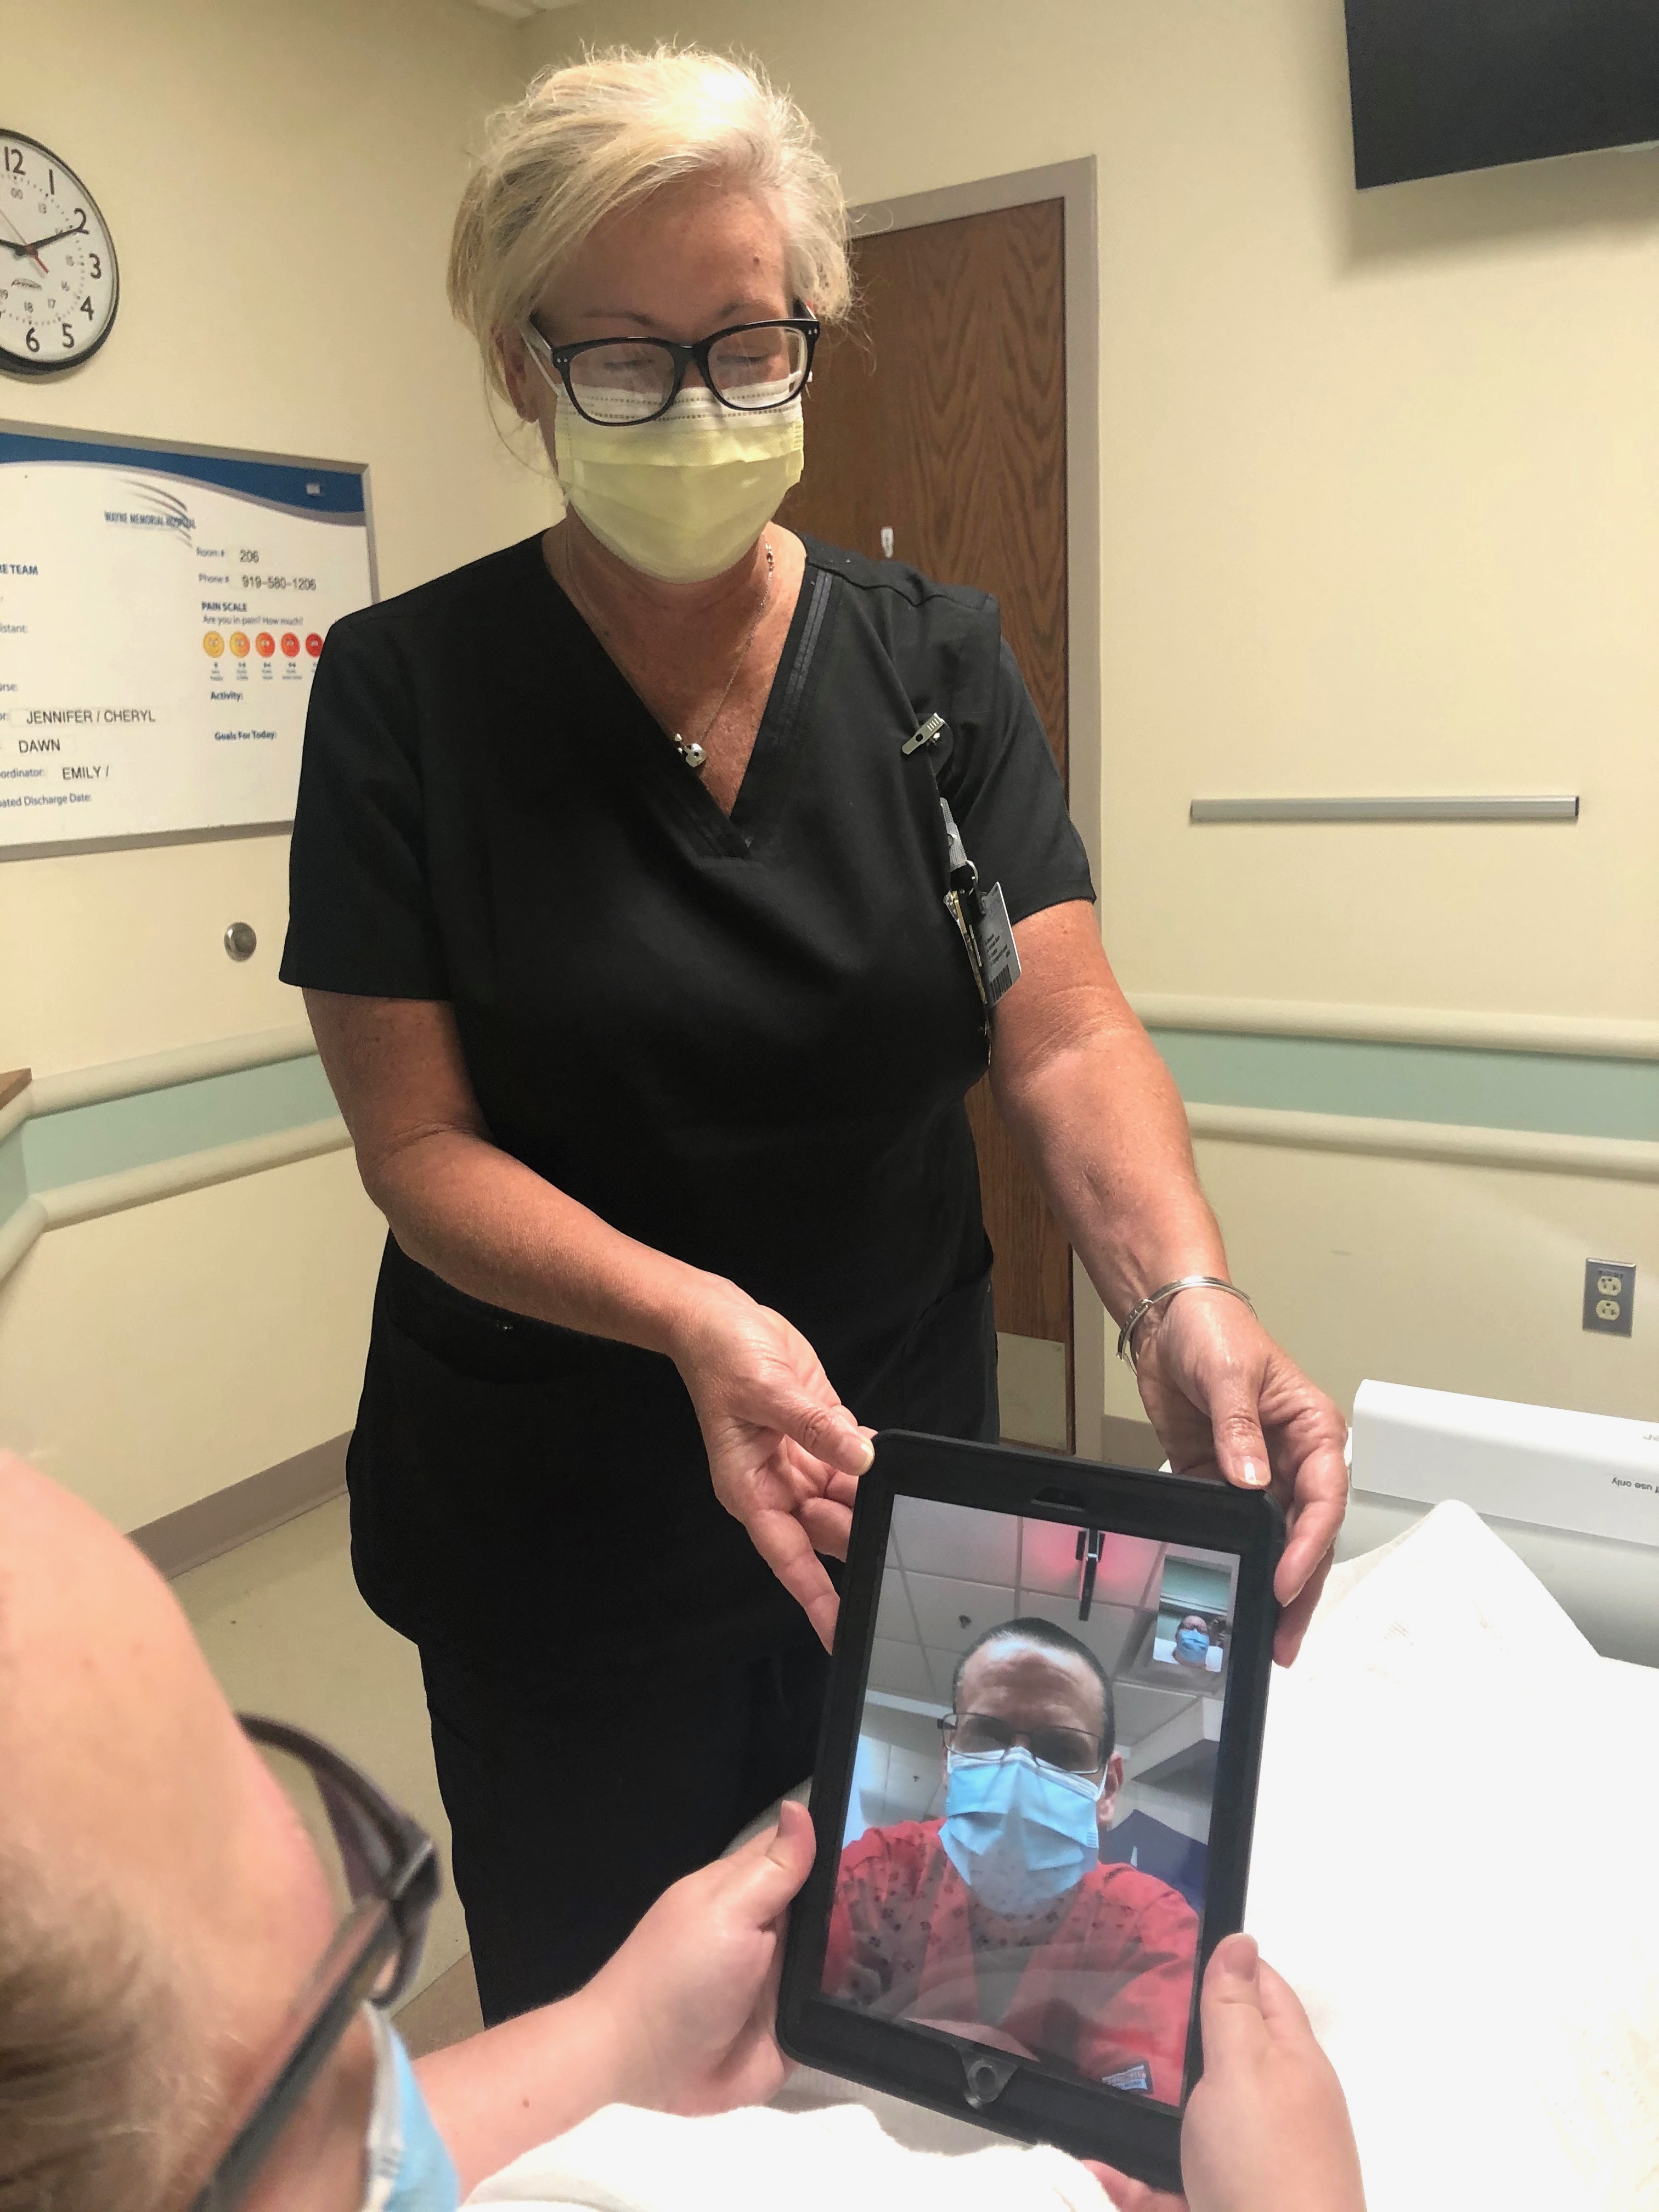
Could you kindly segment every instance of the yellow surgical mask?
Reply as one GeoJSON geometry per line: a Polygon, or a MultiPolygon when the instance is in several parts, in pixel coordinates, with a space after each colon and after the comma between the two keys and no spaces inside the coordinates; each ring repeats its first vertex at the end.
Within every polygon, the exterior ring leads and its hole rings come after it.
{"type": "Polygon", "coordinates": [[[751,413],[729,409],[705,388],[683,390],[665,414],[642,424],[592,423],[577,411],[562,390],[556,394],[555,469],[566,502],[602,544],[637,571],[664,580],[699,581],[731,568],[748,551],[803,471],[804,425],[799,396],[775,408],[751,413]]]}

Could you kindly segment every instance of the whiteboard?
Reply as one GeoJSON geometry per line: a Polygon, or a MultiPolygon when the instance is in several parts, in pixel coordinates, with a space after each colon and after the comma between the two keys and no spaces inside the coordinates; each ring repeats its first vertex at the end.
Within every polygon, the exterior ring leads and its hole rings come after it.
{"type": "Polygon", "coordinates": [[[49,852],[287,828],[292,822],[312,673],[331,623],[376,597],[367,466],[0,422],[0,860],[49,852]]]}

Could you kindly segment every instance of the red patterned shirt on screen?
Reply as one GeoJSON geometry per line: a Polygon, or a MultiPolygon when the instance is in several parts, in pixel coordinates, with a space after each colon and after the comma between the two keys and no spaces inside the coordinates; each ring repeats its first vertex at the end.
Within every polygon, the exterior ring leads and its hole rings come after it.
{"type": "Polygon", "coordinates": [[[976,1904],[942,1847],[939,1820],[872,1829],[842,1851],[828,1946],[823,1987],[877,2016],[994,2032],[984,2039],[1052,2060],[1097,2081],[1146,2068],[1151,2095],[1170,2104],[1180,2100],[1198,1931],[1197,1917],[1177,1891],[1127,1865],[1099,1864],[1036,1920],[1003,1920],[976,1904]]]}

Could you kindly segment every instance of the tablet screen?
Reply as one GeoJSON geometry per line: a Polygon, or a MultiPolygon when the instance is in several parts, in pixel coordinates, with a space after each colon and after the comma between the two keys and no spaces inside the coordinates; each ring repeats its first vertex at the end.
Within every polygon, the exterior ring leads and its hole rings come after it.
{"type": "Polygon", "coordinates": [[[1065,2079],[1109,2085],[1173,2107],[1181,2101],[1239,1562],[1228,1553],[900,1495],[896,1500],[866,1673],[822,1983],[823,1995],[870,2017],[927,2027],[1039,2064],[1065,2079]]]}

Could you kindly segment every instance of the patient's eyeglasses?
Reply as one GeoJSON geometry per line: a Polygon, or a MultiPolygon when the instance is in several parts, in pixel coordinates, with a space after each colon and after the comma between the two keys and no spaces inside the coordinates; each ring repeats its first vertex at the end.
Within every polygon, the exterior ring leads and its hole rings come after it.
{"type": "Polygon", "coordinates": [[[953,1711],[944,1715],[937,1723],[948,1749],[964,1755],[1004,1754],[1022,1745],[1041,1763],[1081,1775],[1098,1773],[1104,1765],[1111,1747],[1101,1735],[1061,1726],[1017,1727],[998,1717],[974,1712],[958,1714],[953,1711]]]}
{"type": "Polygon", "coordinates": [[[419,1963],[429,1916],[441,1885],[438,1862],[430,1838],[354,1765],[308,1733],[271,1720],[239,1715],[246,1735],[262,1748],[310,1834],[335,1887],[344,1915],[321,1961],[295,2000],[287,2023],[211,2176],[192,2200],[189,2212],[231,2212],[241,2203],[289,2119],[366,2000],[387,2011],[405,1994],[419,1963]]]}

